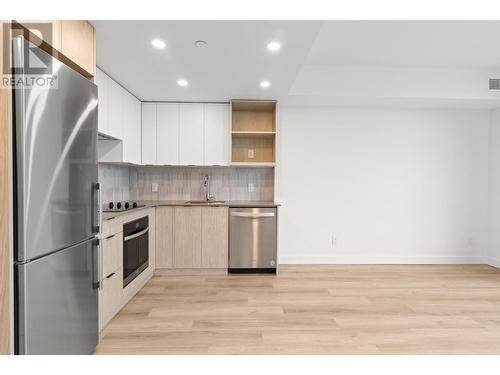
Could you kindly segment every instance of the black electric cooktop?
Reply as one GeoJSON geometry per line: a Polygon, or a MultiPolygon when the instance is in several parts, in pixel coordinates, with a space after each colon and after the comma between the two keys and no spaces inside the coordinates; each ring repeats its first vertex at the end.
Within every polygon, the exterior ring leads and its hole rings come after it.
{"type": "Polygon", "coordinates": [[[110,202],[104,205],[103,210],[103,212],[118,212],[132,210],[138,208],[145,207],[145,205],[140,205],[136,202],[130,201],[126,201],[124,202],[110,202]]]}

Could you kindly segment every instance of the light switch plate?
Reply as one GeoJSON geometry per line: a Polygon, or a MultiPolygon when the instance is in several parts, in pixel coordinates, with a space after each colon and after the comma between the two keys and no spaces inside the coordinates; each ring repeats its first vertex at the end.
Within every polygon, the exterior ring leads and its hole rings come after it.
{"type": "Polygon", "coordinates": [[[249,193],[253,193],[254,191],[254,185],[253,183],[249,183],[248,186],[248,191],[249,193]]]}
{"type": "Polygon", "coordinates": [[[254,157],[254,149],[248,149],[248,157],[249,159],[253,159],[254,157]]]}
{"type": "Polygon", "coordinates": [[[156,183],[152,183],[152,192],[158,192],[158,184],[156,183]]]}

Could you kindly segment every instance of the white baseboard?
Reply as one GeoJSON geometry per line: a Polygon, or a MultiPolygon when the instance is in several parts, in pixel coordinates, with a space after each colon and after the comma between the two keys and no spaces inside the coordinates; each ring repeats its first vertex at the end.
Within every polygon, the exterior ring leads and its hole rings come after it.
{"type": "Polygon", "coordinates": [[[484,263],[485,263],[489,265],[500,269],[500,260],[499,258],[491,257],[486,256],[485,258],[484,256],[484,263]]]}
{"type": "MultiPolygon", "coordinates": [[[[485,261],[484,257],[474,256],[421,256],[411,257],[391,256],[385,257],[363,256],[331,256],[308,254],[280,254],[279,259],[279,264],[482,264],[486,263],[492,265],[494,264],[485,261]]],[[[497,260],[497,265],[500,266],[500,260],[497,260]]]]}

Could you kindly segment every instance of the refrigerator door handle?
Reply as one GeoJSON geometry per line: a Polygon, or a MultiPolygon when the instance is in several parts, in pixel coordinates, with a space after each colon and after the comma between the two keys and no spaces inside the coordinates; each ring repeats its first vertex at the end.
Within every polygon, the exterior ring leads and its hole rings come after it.
{"type": "Polygon", "coordinates": [[[92,214],[92,230],[94,234],[100,233],[102,226],[102,199],[100,185],[99,183],[94,183],[92,190],[92,204],[94,208],[97,204],[96,210],[92,214]],[[97,197],[97,203],[95,202],[97,197]]]}
{"type": "Polygon", "coordinates": [[[104,274],[103,276],[104,271],[103,262],[103,251],[102,247],[101,242],[102,241],[98,240],[98,244],[99,260],[99,290],[102,290],[103,288],[104,274]]]}
{"type": "Polygon", "coordinates": [[[94,276],[94,280],[93,285],[94,289],[102,290],[103,284],[103,254],[101,245],[100,240],[96,239],[94,243],[93,260],[94,258],[94,276]]]}
{"type": "Polygon", "coordinates": [[[102,196],[102,191],[99,183],[97,184],[98,190],[98,203],[99,221],[99,232],[101,232],[103,223],[103,215],[102,196]]]}

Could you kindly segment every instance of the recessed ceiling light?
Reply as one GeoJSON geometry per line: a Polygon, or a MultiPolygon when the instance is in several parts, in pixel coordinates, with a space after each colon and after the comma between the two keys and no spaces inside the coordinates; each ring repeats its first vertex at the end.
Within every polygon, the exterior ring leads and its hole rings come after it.
{"type": "Polygon", "coordinates": [[[281,46],[282,45],[278,42],[274,41],[267,43],[267,49],[272,52],[276,52],[276,51],[280,50],[281,46]]]}
{"type": "Polygon", "coordinates": [[[270,87],[270,82],[266,80],[260,82],[260,86],[263,88],[267,88],[270,87]]]}
{"type": "Polygon", "coordinates": [[[188,81],[184,79],[179,79],[177,82],[178,85],[182,87],[184,87],[188,86],[188,81]]]}
{"type": "Polygon", "coordinates": [[[206,41],[202,40],[198,40],[196,41],[195,41],[194,45],[199,48],[203,48],[208,46],[208,43],[206,41]]]}
{"type": "Polygon", "coordinates": [[[164,49],[166,47],[166,43],[162,40],[158,39],[153,39],[151,42],[152,46],[157,49],[164,49]]]}

